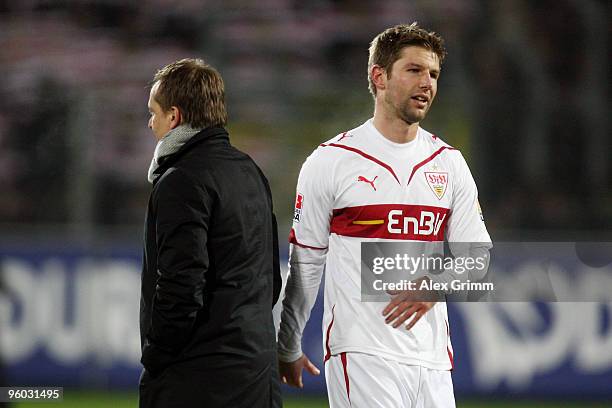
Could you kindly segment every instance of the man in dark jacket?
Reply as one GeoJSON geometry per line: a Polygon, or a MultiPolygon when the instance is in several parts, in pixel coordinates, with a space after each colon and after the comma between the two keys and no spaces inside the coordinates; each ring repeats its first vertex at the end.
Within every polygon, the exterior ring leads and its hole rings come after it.
{"type": "Polygon", "coordinates": [[[153,80],[148,106],[151,115],[149,125],[158,140],[148,178],[153,185],[146,217],[140,317],[143,373],[140,382],[140,407],[281,407],[272,308],[280,292],[280,275],[276,223],[272,210],[272,198],[267,180],[250,157],[231,146],[225,127],[227,121],[223,81],[216,70],[201,60],[185,59],[171,64],[158,71],[153,80]]]}

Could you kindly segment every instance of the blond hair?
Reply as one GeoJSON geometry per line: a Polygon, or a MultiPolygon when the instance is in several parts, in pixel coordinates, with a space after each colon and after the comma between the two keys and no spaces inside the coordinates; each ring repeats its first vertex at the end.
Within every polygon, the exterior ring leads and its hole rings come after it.
{"type": "Polygon", "coordinates": [[[219,126],[225,126],[227,122],[227,114],[225,102],[224,82],[217,70],[200,59],[183,59],[165,66],[155,74],[152,84],[159,82],[158,88],[154,97],[164,111],[168,111],[172,106],[176,106],[181,113],[184,123],[196,129],[219,126]]]}

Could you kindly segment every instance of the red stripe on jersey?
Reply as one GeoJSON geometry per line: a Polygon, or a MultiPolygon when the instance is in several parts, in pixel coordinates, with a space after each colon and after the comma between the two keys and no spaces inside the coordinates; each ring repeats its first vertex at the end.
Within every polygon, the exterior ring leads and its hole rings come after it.
{"type": "Polygon", "coordinates": [[[331,356],[331,350],[329,344],[329,340],[332,326],[333,326],[334,321],[335,317],[334,313],[335,305],[332,308],[332,319],[329,325],[328,326],[326,333],[326,345],[325,343],[326,353],[324,359],[324,363],[328,361],[331,356]]]}
{"type": "MultiPolygon", "coordinates": [[[[455,369],[454,368],[454,357],[450,349],[447,344],[447,351],[451,365],[451,370],[455,369]]],[[[445,322],[447,330],[447,342],[448,344],[448,339],[450,339],[450,330],[449,326],[448,321],[445,320],[445,322]]]]}
{"type": "Polygon", "coordinates": [[[295,234],[295,230],[292,228],[289,235],[289,242],[292,244],[305,248],[319,250],[326,250],[327,248],[328,247],[320,248],[322,247],[317,247],[305,245],[298,242],[295,234]]]}
{"type": "Polygon", "coordinates": [[[338,142],[345,138],[349,136],[348,133],[349,132],[344,132],[341,136],[337,141],[338,142]]]}
{"type": "Polygon", "coordinates": [[[427,158],[414,166],[412,170],[411,174],[409,178],[408,183],[409,184],[417,170],[432,160],[443,151],[447,149],[450,150],[457,150],[457,149],[447,146],[443,146],[427,158]]]}
{"type": "Polygon", "coordinates": [[[448,221],[450,210],[447,208],[431,206],[398,204],[380,204],[333,209],[333,215],[329,232],[344,236],[367,238],[378,238],[402,240],[431,241],[443,241],[446,226],[448,221]]]}
{"type": "Polygon", "coordinates": [[[344,149],[358,154],[365,158],[374,162],[381,166],[390,172],[396,180],[397,182],[401,184],[398,178],[393,169],[389,165],[370,155],[356,148],[340,144],[331,143],[329,144],[321,144],[320,147],[335,147],[344,149]]]}
{"type": "Polygon", "coordinates": [[[341,360],[343,367],[344,376],[346,389],[348,398],[350,405],[350,386],[348,374],[347,369],[347,361],[346,352],[342,352],[344,353],[341,353],[341,360]]]}

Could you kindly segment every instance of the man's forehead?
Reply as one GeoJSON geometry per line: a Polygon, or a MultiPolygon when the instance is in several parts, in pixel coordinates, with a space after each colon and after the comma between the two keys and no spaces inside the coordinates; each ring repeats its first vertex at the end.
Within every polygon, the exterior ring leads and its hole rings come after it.
{"type": "Polygon", "coordinates": [[[150,95],[154,95],[157,91],[157,90],[159,83],[160,82],[155,82],[151,87],[150,91],[150,95]]]}
{"type": "Polygon", "coordinates": [[[154,83],[151,88],[147,105],[150,107],[155,101],[154,99],[156,94],[159,83],[159,81],[158,81],[154,83]]]}
{"type": "Polygon", "coordinates": [[[420,65],[424,65],[425,64],[429,66],[432,65],[439,69],[440,65],[438,55],[432,50],[421,46],[411,45],[403,48],[400,54],[399,58],[402,62],[407,63],[416,63],[420,65]]]}

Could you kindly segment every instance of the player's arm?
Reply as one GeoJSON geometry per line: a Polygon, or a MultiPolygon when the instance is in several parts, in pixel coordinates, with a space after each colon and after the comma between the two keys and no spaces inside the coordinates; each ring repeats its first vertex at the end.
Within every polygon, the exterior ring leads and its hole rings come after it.
{"type": "Polygon", "coordinates": [[[459,155],[457,162],[457,168],[455,172],[457,176],[456,184],[454,189],[451,213],[446,233],[447,240],[452,254],[455,258],[471,259],[479,262],[473,262],[474,267],[466,268],[449,268],[442,273],[431,278],[441,282],[449,282],[453,280],[470,281],[478,281],[483,279],[487,272],[490,259],[489,251],[492,246],[491,240],[485,225],[483,216],[478,201],[478,192],[476,184],[465,160],[457,151],[459,155]]]}
{"type": "Polygon", "coordinates": [[[316,151],[304,163],[298,181],[295,216],[290,237],[289,273],[286,286],[278,338],[279,372],[283,383],[302,388],[302,372],[304,368],[312,374],[318,375],[319,371],[302,352],[301,343],[303,331],[317,297],[326,258],[329,235],[329,226],[333,204],[332,181],[329,175],[330,168],[322,157],[316,151]]]}
{"type": "Polygon", "coordinates": [[[314,375],[319,375],[319,370],[302,351],[301,344],[303,331],[317,297],[325,262],[326,250],[307,248],[291,243],[290,250],[289,273],[283,303],[278,341],[279,371],[282,381],[292,386],[303,388],[302,371],[305,369],[314,375]]]}
{"type": "Polygon", "coordinates": [[[212,200],[207,192],[187,174],[178,170],[174,170],[159,181],[154,192],[154,196],[156,223],[156,240],[158,253],[156,290],[152,303],[150,329],[146,336],[143,351],[142,362],[146,369],[153,373],[161,371],[182,349],[187,342],[198,312],[204,304],[205,273],[210,265],[207,249],[207,238],[209,221],[212,208],[212,200]]]}

